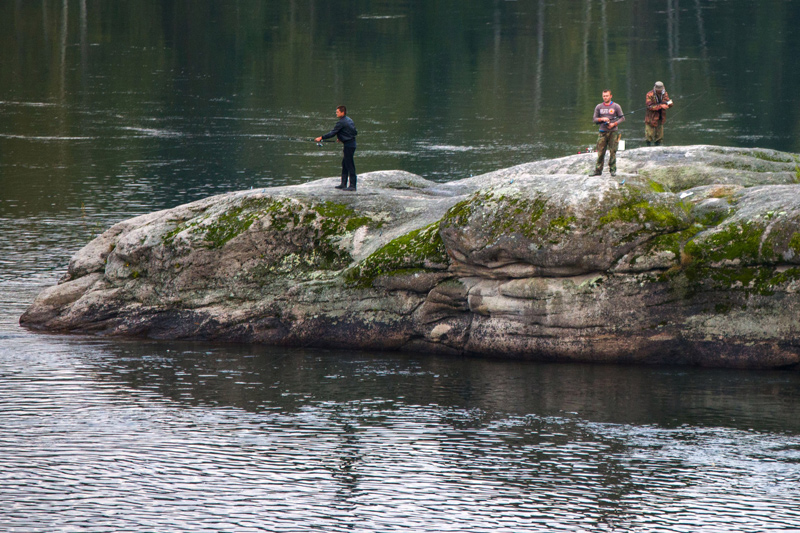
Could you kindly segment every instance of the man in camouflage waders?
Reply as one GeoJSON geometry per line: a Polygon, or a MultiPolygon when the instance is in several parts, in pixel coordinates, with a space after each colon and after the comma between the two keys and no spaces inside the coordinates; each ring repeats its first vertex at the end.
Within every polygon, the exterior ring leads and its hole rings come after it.
{"type": "Polygon", "coordinates": [[[612,94],[610,90],[604,90],[602,93],[603,102],[597,105],[594,112],[593,122],[600,125],[598,140],[596,145],[597,159],[595,170],[593,175],[598,176],[602,174],[603,165],[606,149],[609,153],[609,158],[608,165],[611,176],[616,176],[616,153],[619,140],[621,135],[618,130],[618,125],[625,120],[623,112],[620,106],[612,101],[612,94]]]}
{"type": "Polygon", "coordinates": [[[654,86],[653,90],[647,93],[646,99],[645,130],[646,146],[653,144],[657,146],[662,144],[663,138],[663,127],[666,117],[666,110],[672,107],[673,103],[670,99],[662,82],[657,81],[654,86]]]}

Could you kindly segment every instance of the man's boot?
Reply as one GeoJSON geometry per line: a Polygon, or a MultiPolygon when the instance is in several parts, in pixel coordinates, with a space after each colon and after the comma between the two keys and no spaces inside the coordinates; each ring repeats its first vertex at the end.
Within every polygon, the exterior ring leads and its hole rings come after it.
{"type": "Polygon", "coordinates": [[[340,190],[346,189],[347,183],[347,176],[343,176],[341,180],[341,181],[340,185],[334,187],[337,189],[341,189],[340,190]]]}
{"type": "Polygon", "coordinates": [[[350,186],[345,189],[345,190],[352,191],[356,191],[357,185],[357,178],[358,177],[354,176],[350,179],[350,186]]]}

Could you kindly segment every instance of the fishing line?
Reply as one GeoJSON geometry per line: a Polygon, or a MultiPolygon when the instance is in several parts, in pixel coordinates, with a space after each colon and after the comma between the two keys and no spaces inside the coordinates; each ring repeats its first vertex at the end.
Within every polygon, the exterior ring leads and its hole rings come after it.
{"type": "MultiPolygon", "coordinates": [[[[79,160],[73,161],[71,166],[80,166],[86,163],[87,161],[94,165],[106,163],[118,160],[121,154],[126,160],[120,163],[120,166],[134,162],[125,157],[126,148],[112,147],[102,149],[106,150],[110,150],[117,153],[106,157],[94,158],[82,158],[79,160]]],[[[19,177],[47,172],[52,172],[52,167],[32,168],[19,168],[19,165],[6,165],[5,169],[9,174],[19,177]]],[[[185,148],[184,144],[175,146],[158,146],[150,148],[131,149],[138,158],[145,157],[149,157],[160,152],[169,151],[185,148]]],[[[269,141],[284,141],[308,143],[314,143],[321,148],[324,143],[332,143],[336,140],[326,139],[320,142],[316,142],[311,138],[306,138],[283,136],[269,136],[265,138],[269,141]]],[[[118,137],[121,139],[126,140],[150,138],[150,137],[133,136],[131,137],[118,137]]],[[[195,137],[192,134],[179,137],[174,137],[183,139],[195,137]]],[[[0,177],[2,177],[4,167],[0,165],[0,177]]],[[[61,171],[64,167],[58,166],[61,171]]],[[[198,137],[206,137],[204,134],[198,137]]],[[[91,149],[94,147],[90,146],[87,148],[91,149]]]]}
{"type": "Polygon", "coordinates": [[[708,92],[707,90],[700,93],[696,93],[683,98],[687,99],[693,96],[698,96],[692,100],[688,104],[682,105],[680,109],[672,113],[671,114],[671,119],[674,120],[675,116],[679,114],[691,105],[693,104],[708,92]]]}
{"type": "MultiPolygon", "coordinates": [[[[689,95],[678,97],[683,101],[695,97],[691,102],[685,105],[681,105],[681,108],[676,111],[669,113],[672,118],[694,103],[697,100],[708,92],[708,89],[706,91],[695,93],[689,95]]],[[[623,114],[620,116],[623,117],[629,114],[633,114],[641,111],[647,109],[647,105],[643,107],[623,114]]],[[[672,98],[669,100],[674,101],[672,98]]]]}
{"type": "Polygon", "coordinates": [[[645,106],[635,110],[624,113],[618,117],[616,118],[618,119],[613,122],[618,122],[619,118],[622,118],[628,116],[626,115],[631,115],[639,112],[648,108],[645,106]]]}
{"type": "MultiPolygon", "coordinates": [[[[709,92],[707,90],[702,92],[692,94],[680,97],[682,101],[691,98],[698,96],[688,104],[681,106],[681,109],[671,113],[670,116],[674,118],[674,116],[681,112],[687,107],[692,104],[698,99],[702,96],[709,92]]],[[[647,109],[648,105],[620,115],[620,118],[629,115],[635,114],[647,109]]],[[[671,98],[670,100],[675,101],[671,98]]]]}

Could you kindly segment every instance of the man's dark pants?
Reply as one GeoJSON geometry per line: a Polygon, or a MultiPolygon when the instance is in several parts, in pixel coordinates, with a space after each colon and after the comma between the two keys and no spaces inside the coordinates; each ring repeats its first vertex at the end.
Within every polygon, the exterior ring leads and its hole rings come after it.
{"type": "Polygon", "coordinates": [[[356,146],[350,147],[346,146],[343,148],[342,171],[342,178],[341,185],[347,185],[347,181],[349,176],[349,186],[355,188],[357,185],[357,179],[354,158],[354,154],[356,150],[356,146]]]}

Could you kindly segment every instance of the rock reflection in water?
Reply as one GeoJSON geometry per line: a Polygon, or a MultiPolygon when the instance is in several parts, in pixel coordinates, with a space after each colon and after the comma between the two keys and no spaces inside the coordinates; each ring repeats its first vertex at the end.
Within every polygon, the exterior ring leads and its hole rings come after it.
{"type": "Polygon", "coordinates": [[[37,356],[20,349],[28,336],[20,335],[6,344],[0,376],[0,452],[0,513],[11,531],[314,531],[522,531],[765,531],[800,524],[800,480],[796,373],[753,373],[669,368],[532,364],[396,354],[325,352],[242,346],[154,342],[140,343],[56,337],[37,338],[44,350],[37,356]]]}
{"type": "Polygon", "coordinates": [[[133,387],[150,389],[176,401],[197,405],[228,405],[254,412],[272,409],[292,411],[318,401],[350,402],[355,397],[360,399],[394,401],[412,405],[436,405],[483,412],[583,418],[598,423],[653,425],[672,428],[686,424],[760,431],[787,431],[800,433],[800,419],[797,415],[800,379],[795,373],[773,372],[708,371],[688,368],[539,364],[405,354],[363,353],[276,348],[261,346],[198,345],[178,342],[122,342],[109,345],[114,356],[104,361],[102,375],[123,379],[133,387]]]}

